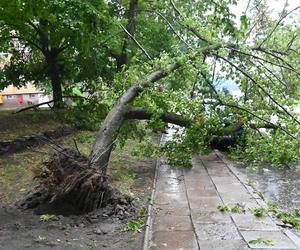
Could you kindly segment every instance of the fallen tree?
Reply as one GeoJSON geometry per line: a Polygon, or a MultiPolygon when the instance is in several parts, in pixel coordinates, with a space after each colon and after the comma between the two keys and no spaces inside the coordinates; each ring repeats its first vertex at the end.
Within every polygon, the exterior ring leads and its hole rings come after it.
{"type": "MultiPolygon", "coordinates": [[[[42,177],[43,195],[31,196],[21,205],[29,207],[43,203],[47,203],[59,207],[70,205],[78,212],[88,212],[94,209],[111,204],[115,206],[119,204],[128,205],[129,201],[123,197],[109,185],[107,174],[110,156],[123,124],[128,120],[136,119],[141,120],[150,120],[157,119],[166,123],[172,123],[186,128],[184,132],[176,137],[176,143],[184,145],[177,152],[183,154],[196,152],[210,147],[214,136],[222,136],[226,128],[225,119],[229,119],[232,123],[237,125],[236,131],[242,128],[249,133],[249,138],[254,137],[247,129],[255,131],[255,136],[261,136],[260,128],[267,128],[273,130],[264,137],[273,141],[273,134],[287,137],[292,140],[297,141],[297,130],[300,124],[295,115],[286,108],[287,104],[278,96],[285,93],[292,97],[293,83],[287,82],[292,87],[282,90],[281,81],[277,81],[278,85],[274,86],[274,80],[268,82],[261,76],[260,72],[256,74],[255,67],[251,64],[242,64],[246,62],[253,61],[263,62],[268,65],[273,74],[291,74],[295,77],[299,75],[298,71],[279,54],[264,48],[242,44],[238,41],[233,43],[236,38],[234,33],[225,33],[232,36],[231,42],[221,42],[217,31],[213,40],[199,33],[200,32],[186,20],[171,0],[174,22],[169,24],[173,33],[176,27],[180,30],[175,34],[184,45],[186,50],[184,54],[174,58],[172,56],[151,62],[151,68],[148,64],[141,68],[141,75],[135,68],[131,71],[136,74],[134,78],[127,78],[125,83],[121,80],[117,88],[118,97],[105,118],[99,131],[89,157],[84,157],[72,150],[61,150],[56,156],[46,163],[46,173],[42,177]],[[244,99],[238,99],[215,90],[215,71],[217,61],[223,67],[227,75],[238,82],[244,95],[244,99]],[[272,122],[271,117],[275,112],[278,116],[279,122],[272,122]],[[156,70],[142,78],[143,73],[150,68],[156,70]],[[134,81],[137,74],[142,80],[134,81]],[[159,80],[161,85],[156,87],[159,80]],[[203,76],[199,81],[198,76],[203,76]],[[175,80],[171,78],[176,76],[175,80]]],[[[130,69],[123,76],[130,76],[130,69]]],[[[226,19],[228,25],[233,25],[231,21],[226,19]]],[[[225,29],[222,22],[219,26],[225,29]]],[[[230,27],[237,32],[236,27],[230,27]]],[[[220,1],[222,6],[227,4],[220,1]]],[[[140,48],[144,54],[145,49],[140,48]]]]}

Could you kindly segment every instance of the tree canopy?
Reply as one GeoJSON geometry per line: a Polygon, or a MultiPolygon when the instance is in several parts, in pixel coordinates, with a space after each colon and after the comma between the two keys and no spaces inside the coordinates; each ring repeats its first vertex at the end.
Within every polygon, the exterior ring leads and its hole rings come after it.
{"type": "Polygon", "coordinates": [[[26,0],[22,1],[2,1],[0,6],[1,40],[3,44],[9,43],[10,63],[6,65],[1,75],[1,87],[11,84],[18,86],[25,85],[28,81],[32,81],[38,85],[45,86],[50,82],[53,90],[53,98],[62,101],[62,86],[66,87],[87,80],[91,81],[95,79],[101,74],[105,74],[105,70],[104,65],[108,65],[109,63],[106,51],[101,48],[98,41],[105,39],[110,25],[110,14],[112,11],[106,3],[102,1],[29,1],[26,0]]]}
{"type": "Polygon", "coordinates": [[[23,84],[29,80],[46,83],[51,80],[53,90],[55,79],[59,79],[63,87],[77,87],[84,93],[90,92],[89,99],[79,100],[72,110],[78,123],[78,118],[95,122],[100,120],[102,124],[91,157],[92,166],[106,167],[110,152],[118,139],[144,134],[133,119],[146,119],[149,127],[156,130],[163,128],[166,122],[172,122],[185,127],[179,130],[173,141],[166,143],[162,151],[169,157],[171,164],[189,166],[190,156],[196,151],[206,152],[210,150],[216,138],[234,137],[237,143],[232,149],[232,155],[250,161],[280,164],[295,163],[299,161],[299,119],[294,110],[299,98],[299,26],[295,24],[286,24],[283,20],[300,9],[288,10],[284,9],[277,20],[268,15],[267,7],[251,1],[247,8],[238,19],[231,11],[231,6],[237,4],[236,0],[194,1],[179,1],[171,0],[149,1],[135,0],[125,1],[76,0],[54,1],[3,1],[0,7],[1,41],[15,42],[18,46],[8,46],[12,61],[4,69],[1,83],[23,84]],[[218,84],[233,82],[241,94],[237,96],[220,91],[218,84]],[[106,132],[111,131],[107,140],[106,132]],[[59,72],[55,77],[54,71],[59,72]]]}

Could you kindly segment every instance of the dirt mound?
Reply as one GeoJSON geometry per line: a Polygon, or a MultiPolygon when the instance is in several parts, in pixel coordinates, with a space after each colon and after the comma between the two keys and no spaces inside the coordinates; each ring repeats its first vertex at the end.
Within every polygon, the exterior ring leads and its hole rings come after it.
{"type": "Polygon", "coordinates": [[[49,160],[44,162],[44,169],[37,172],[36,176],[40,181],[40,187],[28,195],[25,199],[18,203],[18,207],[25,209],[34,208],[36,212],[40,214],[45,213],[52,213],[65,215],[86,213],[96,209],[109,206],[114,214],[121,211],[132,210],[130,199],[124,196],[109,184],[106,175],[97,169],[90,167],[88,158],[80,154],[76,151],[72,149],[63,149],[52,156],[49,160]]]}

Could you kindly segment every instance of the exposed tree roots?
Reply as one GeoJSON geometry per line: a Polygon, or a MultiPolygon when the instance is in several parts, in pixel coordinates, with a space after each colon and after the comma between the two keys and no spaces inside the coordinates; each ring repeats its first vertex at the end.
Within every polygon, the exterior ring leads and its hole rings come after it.
{"type": "Polygon", "coordinates": [[[115,189],[109,185],[107,178],[104,174],[96,169],[92,168],[88,165],[88,158],[79,154],[77,151],[70,149],[65,149],[52,156],[49,161],[44,162],[45,170],[41,171],[37,176],[41,181],[41,185],[36,191],[25,198],[19,205],[21,208],[36,208],[44,210],[50,209],[52,211],[62,214],[79,214],[89,212],[96,209],[111,205],[113,210],[117,207],[126,207],[130,206],[130,201],[115,189]]]}

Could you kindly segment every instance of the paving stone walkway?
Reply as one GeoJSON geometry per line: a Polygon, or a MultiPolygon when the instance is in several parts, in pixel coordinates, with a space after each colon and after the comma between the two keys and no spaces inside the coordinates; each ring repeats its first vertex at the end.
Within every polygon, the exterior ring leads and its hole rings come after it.
{"type": "Polygon", "coordinates": [[[149,234],[145,245],[147,249],[155,250],[159,249],[174,250],[212,250],[216,249],[225,250],[260,249],[300,249],[299,238],[289,230],[277,226],[277,222],[269,216],[262,218],[255,217],[249,209],[266,206],[265,202],[248,186],[244,184],[243,176],[238,175],[228,161],[217,151],[205,157],[194,157],[192,163],[194,168],[188,169],[171,168],[162,159],[158,162],[153,205],[149,234]],[[245,206],[246,213],[219,212],[217,205],[225,204],[231,207],[238,203],[245,206]],[[260,244],[252,244],[248,242],[259,239],[272,240],[272,245],[260,244]]]}

